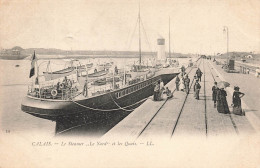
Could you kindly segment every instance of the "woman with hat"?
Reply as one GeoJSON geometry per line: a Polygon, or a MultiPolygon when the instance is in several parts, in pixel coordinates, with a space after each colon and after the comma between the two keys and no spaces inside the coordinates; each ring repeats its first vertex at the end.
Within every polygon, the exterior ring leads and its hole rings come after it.
{"type": "Polygon", "coordinates": [[[183,76],[180,82],[179,89],[182,91],[184,91],[185,87],[184,82],[184,78],[183,76]]]}
{"type": "Polygon", "coordinates": [[[233,113],[237,115],[243,115],[242,109],[241,106],[241,99],[245,94],[239,91],[240,88],[237,86],[236,87],[235,85],[232,99],[233,105],[233,113]]]}
{"type": "Polygon", "coordinates": [[[220,87],[217,91],[217,97],[216,95],[217,101],[217,110],[219,113],[223,113],[226,114],[230,113],[228,105],[226,98],[227,94],[225,90],[224,91],[224,87],[220,87]]]}
{"type": "Polygon", "coordinates": [[[212,88],[212,99],[214,102],[214,108],[216,108],[216,104],[217,98],[216,100],[218,88],[217,86],[217,82],[214,82],[214,86],[212,88]]]}

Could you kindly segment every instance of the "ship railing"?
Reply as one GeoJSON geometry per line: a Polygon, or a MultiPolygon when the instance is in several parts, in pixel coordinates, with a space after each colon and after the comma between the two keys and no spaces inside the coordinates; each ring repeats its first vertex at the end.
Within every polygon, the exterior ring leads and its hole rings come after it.
{"type": "MultiPolygon", "coordinates": [[[[89,90],[88,88],[88,97],[92,97],[107,93],[111,92],[111,91],[119,89],[123,87],[124,87],[122,83],[121,85],[120,81],[119,83],[115,84],[113,89],[113,85],[107,85],[97,86],[93,85],[89,90]]],[[[149,78],[147,74],[143,74],[145,75],[141,75],[133,79],[128,80],[125,85],[126,85],[126,86],[135,84],[143,81],[149,78]]]]}
{"type": "Polygon", "coordinates": [[[101,86],[96,86],[90,87],[92,88],[88,90],[89,94],[90,92],[89,97],[91,97],[107,93],[112,91],[113,89],[112,85],[105,85],[101,86]]]}
{"type": "Polygon", "coordinates": [[[28,93],[26,93],[30,96],[42,99],[48,99],[65,100],[69,100],[75,97],[80,94],[78,91],[78,89],[74,87],[75,88],[69,88],[56,90],[56,89],[50,87],[46,88],[36,88],[28,87],[28,93]]]}

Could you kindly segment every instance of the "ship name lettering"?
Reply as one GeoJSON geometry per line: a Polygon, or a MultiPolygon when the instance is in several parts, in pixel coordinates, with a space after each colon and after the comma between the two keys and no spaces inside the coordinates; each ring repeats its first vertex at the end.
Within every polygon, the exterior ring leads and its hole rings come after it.
{"type": "Polygon", "coordinates": [[[97,145],[100,146],[104,146],[108,145],[108,142],[97,142],[97,145]]]}
{"type": "Polygon", "coordinates": [[[73,142],[69,142],[68,145],[71,146],[83,146],[84,144],[85,143],[73,142]]]}

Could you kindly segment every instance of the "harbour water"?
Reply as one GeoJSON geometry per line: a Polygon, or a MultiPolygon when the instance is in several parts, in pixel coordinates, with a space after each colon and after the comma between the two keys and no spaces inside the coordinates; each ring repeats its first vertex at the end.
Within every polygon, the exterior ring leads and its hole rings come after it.
{"type": "MultiPolygon", "coordinates": [[[[36,136],[40,134],[44,134],[44,136],[51,136],[51,137],[55,135],[55,124],[57,123],[47,120],[38,118],[25,113],[21,111],[21,102],[23,98],[27,93],[28,85],[31,81],[29,77],[29,73],[31,66],[30,60],[0,60],[0,77],[1,75],[0,83],[1,87],[0,92],[0,105],[1,103],[0,112],[0,126],[1,130],[6,132],[10,131],[16,134],[23,134],[27,133],[31,136],[36,136]],[[20,67],[16,67],[17,64],[20,67]]],[[[136,58],[111,58],[107,59],[103,58],[95,58],[97,59],[83,60],[79,60],[82,62],[89,62],[97,63],[112,62],[120,68],[122,68],[127,61],[127,64],[132,64],[139,60],[136,58]]],[[[99,135],[104,133],[112,125],[107,121],[104,122],[91,124],[83,128],[81,127],[77,129],[72,131],[72,134],[77,133],[77,131],[84,132],[87,130],[91,133],[95,132],[99,132],[99,135]],[[96,130],[93,128],[97,128],[97,125],[102,127],[100,127],[96,130]]],[[[53,70],[63,69],[66,62],[64,60],[56,59],[51,59],[53,70]]],[[[190,58],[177,59],[181,65],[186,64],[190,58]]],[[[39,64],[45,60],[40,60],[39,64]]]]}

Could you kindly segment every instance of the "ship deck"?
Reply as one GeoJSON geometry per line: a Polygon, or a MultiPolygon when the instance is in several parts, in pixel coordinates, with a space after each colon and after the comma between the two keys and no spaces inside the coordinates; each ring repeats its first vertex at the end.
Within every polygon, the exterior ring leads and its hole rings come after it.
{"type": "MultiPolygon", "coordinates": [[[[88,86],[89,90],[88,97],[92,97],[96,95],[94,94],[100,95],[105,93],[105,91],[110,90],[114,90],[112,89],[113,87],[111,82],[110,82],[106,84],[98,86],[96,85],[91,85],[91,83],[92,81],[104,78],[106,78],[106,76],[100,76],[102,77],[94,78],[89,78],[88,86]]],[[[157,76],[164,74],[179,73],[179,68],[170,67],[168,68],[162,68],[158,71],[155,71],[155,75],[152,77],[157,76]]],[[[77,86],[79,90],[80,91],[84,90],[83,89],[86,78],[84,77],[79,77],[79,85],[77,86]]],[[[132,78],[136,78],[138,76],[144,75],[148,73],[146,72],[137,72],[130,74],[134,77],[132,78]]],[[[75,100],[79,100],[86,99],[86,97],[82,95],[84,94],[79,94],[76,98],[75,96],[75,100]]],[[[119,87],[118,90],[126,86],[123,85],[123,81],[120,81],[116,83],[119,87]]],[[[111,75],[110,76],[111,78],[111,75]]]]}

